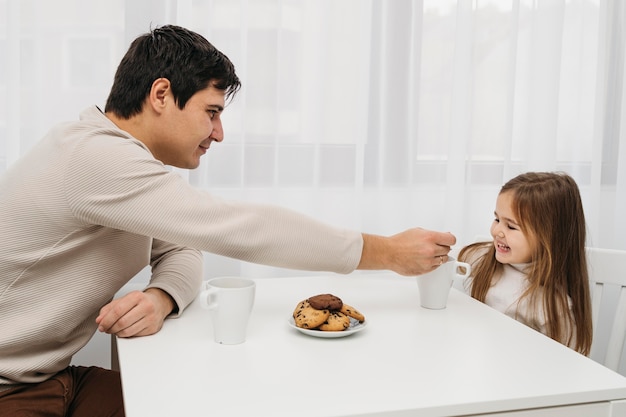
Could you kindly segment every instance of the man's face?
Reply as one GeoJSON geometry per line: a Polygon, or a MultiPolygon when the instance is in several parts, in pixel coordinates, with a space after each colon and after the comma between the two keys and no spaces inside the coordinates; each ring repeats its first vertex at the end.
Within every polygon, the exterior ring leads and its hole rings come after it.
{"type": "Polygon", "coordinates": [[[153,141],[153,146],[151,150],[156,158],[167,165],[188,169],[193,169],[199,166],[201,156],[205,154],[213,141],[220,142],[225,138],[220,117],[225,105],[224,92],[211,86],[194,94],[187,102],[183,110],[179,109],[174,101],[170,91],[167,97],[169,101],[158,129],[155,133],[157,140],[153,141]]]}

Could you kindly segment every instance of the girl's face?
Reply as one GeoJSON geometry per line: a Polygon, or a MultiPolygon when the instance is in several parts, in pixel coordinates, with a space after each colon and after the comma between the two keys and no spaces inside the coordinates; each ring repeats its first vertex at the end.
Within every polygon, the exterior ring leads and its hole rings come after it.
{"type": "Polygon", "coordinates": [[[513,192],[505,192],[498,195],[496,203],[495,218],[491,227],[491,234],[494,240],[497,261],[504,264],[510,264],[529,263],[531,260],[531,248],[530,243],[526,235],[521,229],[513,210],[513,192]]]}

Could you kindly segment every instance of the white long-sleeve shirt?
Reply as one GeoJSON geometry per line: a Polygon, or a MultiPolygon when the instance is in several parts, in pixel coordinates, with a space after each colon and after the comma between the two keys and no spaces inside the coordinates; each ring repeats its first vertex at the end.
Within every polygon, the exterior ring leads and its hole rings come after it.
{"type": "MultiPolygon", "coordinates": [[[[531,264],[502,264],[502,274],[492,279],[491,285],[485,297],[485,304],[510,317],[546,335],[547,335],[547,319],[544,311],[543,302],[543,293],[540,293],[536,303],[530,303],[527,297],[521,298],[529,286],[527,275],[527,270],[531,264]]],[[[471,278],[465,282],[464,287],[465,292],[469,295],[471,294],[471,278]]],[[[568,298],[569,306],[571,311],[572,305],[571,299],[568,298]]],[[[575,346],[575,339],[570,343],[570,347],[575,346]]],[[[467,262],[472,263],[476,260],[472,259],[467,262]]]]}
{"type": "Polygon", "coordinates": [[[196,295],[202,278],[202,251],[278,267],[348,273],[357,268],[364,243],[359,232],[332,227],[292,211],[272,206],[226,201],[195,188],[154,158],[144,144],[118,128],[95,106],[83,111],[80,120],[59,125],[0,177],[0,387],[42,381],[69,365],[72,355],[85,345],[96,330],[95,319],[99,311],[123,285],[148,264],[152,267],[151,287],[161,288],[172,296],[180,314],[196,295]]]}

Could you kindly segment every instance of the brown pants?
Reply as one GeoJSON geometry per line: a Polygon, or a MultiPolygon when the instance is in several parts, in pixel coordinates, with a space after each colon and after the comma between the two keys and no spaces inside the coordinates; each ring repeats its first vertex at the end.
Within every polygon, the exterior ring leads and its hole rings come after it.
{"type": "Polygon", "coordinates": [[[95,367],[80,367],[70,366],[44,382],[28,385],[24,385],[0,392],[0,417],[124,417],[124,412],[120,376],[118,372],[95,367]]]}

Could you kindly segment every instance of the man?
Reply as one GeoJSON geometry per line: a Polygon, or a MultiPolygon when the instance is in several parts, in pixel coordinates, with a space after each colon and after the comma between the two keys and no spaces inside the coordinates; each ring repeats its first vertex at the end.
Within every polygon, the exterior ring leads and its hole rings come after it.
{"type": "Polygon", "coordinates": [[[159,331],[166,317],[179,315],[197,294],[202,277],[202,251],[273,266],[349,273],[356,269],[388,269],[403,275],[416,275],[432,270],[445,261],[455,236],[416,228],[386,238],[332,227],[292,211],[272,206],[225,201],[192,187],[165,165],[194,169],[211,145],[224,139],[220,117],[226,103],[241,87],[231,62],[200,35],[177,26],[163,26],[135,39],[120,64],[103,114],[96,106],[84,110],[79,121],[58,125],[0,178],[0,391],[0,415],[123,416],[119,374],[94,367],[69,367],[72,355],[86,344],[96,330],[124,337],[149,335],[159,331]],[[113,295],[148,263],[153,268],[150,282],[146,289],[111,302],[113,295]]]}

